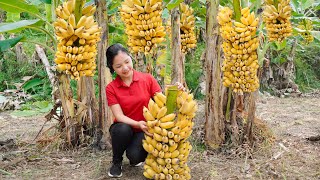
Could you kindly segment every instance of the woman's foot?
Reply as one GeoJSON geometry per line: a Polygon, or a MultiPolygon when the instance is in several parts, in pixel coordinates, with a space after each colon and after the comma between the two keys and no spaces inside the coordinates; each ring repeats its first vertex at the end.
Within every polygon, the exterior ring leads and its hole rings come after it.
{"type": "Polygon", "coordinates": [[[143,162],[139,162],[141,163],[134,164],[130,164],[131,166],[138,167],[143,165],[145,163],[143,162]]]}
{"type": "Polygon", "coordinates": [[[113,177],[117,178],[122,176],[122,167],[121,163],[114,163],[116,164],[112,164],[111,168],[109,169],[108,174],[109,177],[113,177]]]}

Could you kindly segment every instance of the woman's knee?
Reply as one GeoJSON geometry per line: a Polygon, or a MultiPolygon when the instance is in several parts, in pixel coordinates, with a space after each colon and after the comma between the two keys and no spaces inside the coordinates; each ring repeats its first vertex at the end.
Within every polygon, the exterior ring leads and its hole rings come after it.
{"type": "Polygon", "coordinates": [[[126,151],[126,155],[129,160],[130,160],[130,164],[136,164],[144,161],[147,156],[147,152],[142,148],[138,148],[134,149],[130,148],[132,149],[127,149],[126,151]]]}
{"type": "Polygon", "coordinates": [[[123,123],[117,123],[113,124],[110,128],[110,133],[112,137],[114,136],[118,137],[119,136],[125,137],[134,135],[133,134],[133,130],[131,126],[127,124],[123,123]]]}

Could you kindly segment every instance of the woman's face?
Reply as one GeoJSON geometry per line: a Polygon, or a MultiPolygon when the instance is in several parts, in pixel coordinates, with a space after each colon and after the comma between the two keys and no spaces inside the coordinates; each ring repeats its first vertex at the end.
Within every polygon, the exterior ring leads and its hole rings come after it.
{"type": "Polygon", "coordinates": [[[114,58],[112,67],[117,74],[118,75],[122,78],[127,78],[133,75],[133,67],[132,60],[130,56],[124,52],[120,51],[114,58]]]}

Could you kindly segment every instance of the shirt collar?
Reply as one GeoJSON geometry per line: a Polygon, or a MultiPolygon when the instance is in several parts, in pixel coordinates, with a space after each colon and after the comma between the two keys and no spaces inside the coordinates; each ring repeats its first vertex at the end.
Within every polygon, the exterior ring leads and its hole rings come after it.
{"type": "MultiPolygon", "coordinates": [[[[117,83],[117,87],[126,86],[118,74],[115,79],[116,83],[117,83]]],[[[140,78],[139,75],[136,70],[133,70],[133,82],[138,81],[139,81],[140,78]]]]}

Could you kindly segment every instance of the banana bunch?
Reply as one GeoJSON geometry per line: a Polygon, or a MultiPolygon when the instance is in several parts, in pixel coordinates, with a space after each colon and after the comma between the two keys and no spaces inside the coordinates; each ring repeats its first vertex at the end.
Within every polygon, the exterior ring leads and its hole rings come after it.
{"type": "MultiPolygon", "coordinates": [[[[190,50],[196,47],[196,45],[197,41],[195,31],[195,17],[193,14],[194,10],[190,7],[184,3],[180,3],[180,29],[181,49],[182,53],[186,54],[186,53],[192,51],[190,50]]],[[[171,38],[171,18],[168,18],[168,20],[166,24],[166,31],[169,36],[170,40],[171,38]]]]}
{"type": "Polygon", "coordinates": [[[56,67],[58,71],[63,72],[71,76],[71,79],[79,80],[83,76],[93,76],[96,68],[95,58],[97,53],[97,42],[100,41],[101,29],[95,21],[93,15],[96,9],[96,6],[91,5],[84,7],[82,5],[82,17],[76,23],[74,12],[75,0],[70,0],[63,3],[63,5],[56,8],[57,20],[53,23],[55,31],[56,36],[58,41],[57,50],[54,61],[57,65],[56,67]]]}
{"type": "Polygon", "coordinates": [[[142,52],[146,54],[153,53],[153,49],[157,47],[157,45],[165,40],[165,29],[162,25],[162,20],[161,16],[162,12],[162,0],[124,0],[120,8],[119,7],[121,19],[125,24],[126,27],[125,32],[128,36],[128,43],[127,43],[133,53],[142,52]]]}
{"type": "Polygon", "coordinates": [[[180,3],[180,22],[181,42],[181,47],[182,53],[186,53],[190,51],[192,49],[196,47],[196,42],[197,42],[195,34],[195,17],[193,14],[193,9],[184,3],[180,3]]]}
{"type": "Polygon", "coordinates": [[[143,114],[147,122],[149,132],[153,134],[153,137],[145,136],[145,140],[143,140],[143,148],[150,154],[148,154],[144,168],[144,176],[149,179],[169,179],[167,180],[176,179],[191,179],[190,170],[186,163],[190,152],[192,148],[191,144],[186,140],[191,134],[194,123],[192,120],[197,109],[197,104],[193,99],[193,95],[186,92],[179,91],[176,101],[177,105],[177,112],[173,113],[167,114],[166,100],[166,96],[161,93],[157,93],[154,98],[149,100],[148,107],[144,107],[143,114]]]}
{"type": "Polygon", "coordinates": [[[312,42],[313,42],[314,38],[312,34],[310,32],[313,28],[312,21],[307,19],[303,20],[302,20],[297,27],[302,30],[306,30],[303,32],[299,32],[302,37],[304,38],[306,44],[308,44],[312,42]]]}
{"type": "Polygon", "coordinates": [[[290,0],[278,0],[278,4],[277,4],[272,0],[267,0],[264,8],[263,15],[263,19],[266,25],[266,29],[268,34],[268,39],[271,41],[276,41],[281,42],[287,37],[291,35],[292,31],[292,27],[290,21],[291,13],[290,0]]]}
{"type": "Polygon", "coordinates": [[[223,7],[219,12],[217,18],[218,22],[221,27],[220,33],[224,40],[222,45],[225,57],[222,68],[223,74],[223,85],[226,87],[231,87],[235,93],[241,94],[244,92],[254,92],[259,86],[259,80],[257,76],[257,71],[259,67],[258,62],[257,49],[259,44],[258,40],[256,36],[256,30],[259,22],[259,18],[256,18],[254,12],[250,13],[250,9],[248,7],[241,9],[241,17],[239,22],[232,20],[232,15],[233,13],[231,9],[227,7],[223,7]]]}

